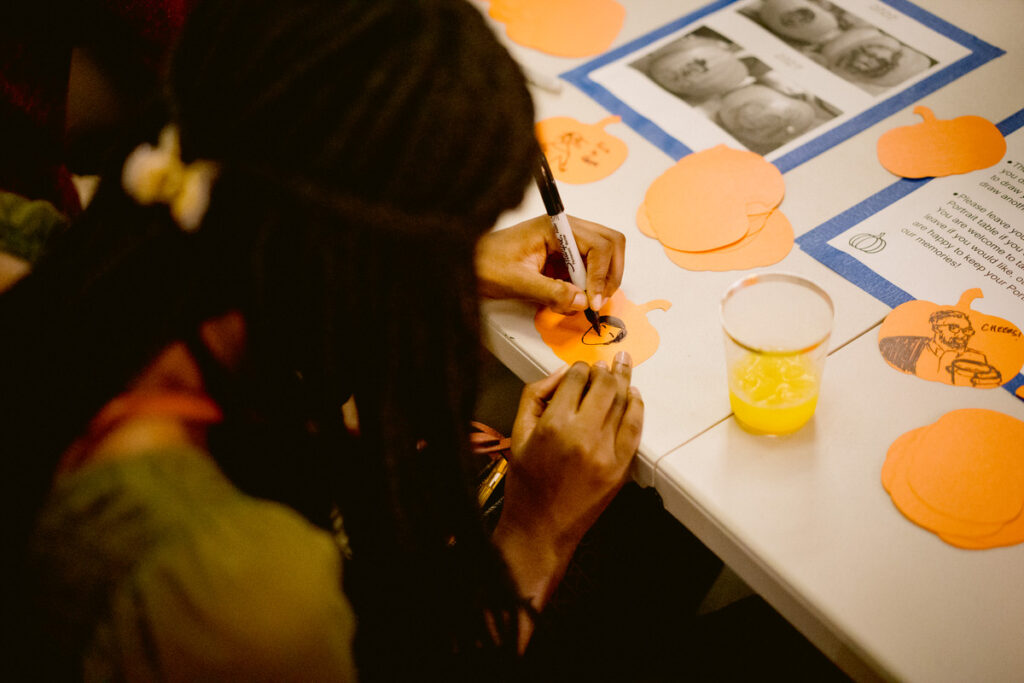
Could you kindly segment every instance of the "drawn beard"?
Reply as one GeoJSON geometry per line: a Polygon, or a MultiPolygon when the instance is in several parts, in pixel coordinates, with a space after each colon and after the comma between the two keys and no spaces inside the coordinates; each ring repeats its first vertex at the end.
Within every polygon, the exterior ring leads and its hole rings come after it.
{"type": "Polygon", "coordinates": [[[962,351],[966,349],[969,337],[965,335],[956,335],[951,334],[947,335],[940,335],[940,340],[942,344],[953,350],[962,351]]]}

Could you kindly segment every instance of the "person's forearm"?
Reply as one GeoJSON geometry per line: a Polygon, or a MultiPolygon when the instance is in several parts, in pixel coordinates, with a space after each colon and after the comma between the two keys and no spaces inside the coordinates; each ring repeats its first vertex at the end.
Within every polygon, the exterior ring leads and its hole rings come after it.
{"type": "MultiPolygon", "coordinates": [[[[502,553],[520,595],[527,600],[535,611],[539,612],[545,607],[564,575],[575,549],[575,544],[560,544],[543,540],[518,528],[514,524],[504,523],[500,521],[492,537],[493,541],[502,553]]],[[[532,615],[521,609],[519,619],[520,623],[519,652],[524,652],[534,629],[532,615]]]]}

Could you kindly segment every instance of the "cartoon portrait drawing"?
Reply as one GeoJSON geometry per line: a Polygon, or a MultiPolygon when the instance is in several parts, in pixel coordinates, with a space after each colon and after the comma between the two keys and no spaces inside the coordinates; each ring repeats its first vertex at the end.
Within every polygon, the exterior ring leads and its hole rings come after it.
{"type": "Polygon", "coordinates": [[[914,336],[895,336],[881,339],[879,343],[882,356],[894,366],[928,380],[943,381],[956,385],[985,386],[998,386],[1001,382],[1001,373],[988,363],[986,354],[968,345],[975,332],[967,313],[953,309],[944,309],[933,312],[928,320],[933,332],[932,337],[914,336]]]}
{"type": "Polygon", "coordinates": [[[939,306],[931,302],[918,300],[905,303],[893,310],[880,327],[878,342],[880,353],[890,366],[923,379],[952,385],[982,388],[998,387],[1012,379],[1024,363],[1024,337],[1019,328],[1006,320],[970,309],[973,300],[982,296],[981,289],[974,288],[963,293],[956,305],[939,306]]]}

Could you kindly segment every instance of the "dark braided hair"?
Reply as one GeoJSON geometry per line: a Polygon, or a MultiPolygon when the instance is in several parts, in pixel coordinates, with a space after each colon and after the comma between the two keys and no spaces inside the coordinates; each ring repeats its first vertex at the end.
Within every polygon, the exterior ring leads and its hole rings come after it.
{"type": "Polygon", "coordinates": [[[204,360],[209,389],[228,417],[210,436],[210,451],[237,485],[248,492],[289,503],[322,524],[332,503],[339,504],[354,552],[345,583],[358,615],[357,659],[366,678],[477,676],[509,665],[516,653],[518,596],[499,556],[481,527],[469,488],[467,427],[475,397],[478,326],[473,254],[477,238],[521,199],[536,150],[532,106],[521,73],[473,7],[459,0],[211,0],[197,5],[174,53],[163,107],[124,142],[126,151],[170,117],[180,128],[183,158],[216,160],[222,167],[203,224],[195,235],[182,234],[163,207],[137,207],[114,182],[104,183],[83,219],[66,233],[34,273],[0,299],[0,375],[5,383],[0,412],[4,429],[9,543],[21,551],[58,457],[105,401],[119,392],[171,340],[186,339],[203,362],[197,329],[202,320],[234,309],[245,315],[248,343],[243,368],[232,373],[204,360]],[[351,440],[342,428],[339,407],[351,394],[359,411],[361,437],[351,440]]]}

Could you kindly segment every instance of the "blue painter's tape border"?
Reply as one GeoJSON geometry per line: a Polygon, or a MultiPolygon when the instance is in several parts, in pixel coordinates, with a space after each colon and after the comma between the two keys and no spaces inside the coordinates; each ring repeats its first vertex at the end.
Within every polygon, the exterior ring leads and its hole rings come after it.
{"type": "MultiPolygon", "coordinates": [[[[891,7],[970,50],[970,54],[881,102],[775,160],[774,165],[784,173],[814,157],[871,125],[906,107],[981,65],[1003,54],[1004,50],[987,43],[906,0],[881,0],[891,7]]],[[[592,72],[692,23],[740,0],[718,0],[650,32],[561,75],[563,79],[571,83],[613,114],[620,116],[623,122],[675,160],[691,153],[692,149],[628,105],[608,90],[590,78],[592,72]]]]}
{"type": "MultiPolygon", "coordinates": [[[[915,298],[869,268],[860,261],[828,244],[830,240],[862,221],[931,182],[934,178],[918,179],[901,179],[797,238],[796,242],[803,251],[892,308],[915,298]]],[[[996,124],[1005,137],[1024,126],[1024,108],[996,124]]],[[[1013,393],[1024,384],[1024,374],[1020,374],[1002,387],[1013,393]]]]}

